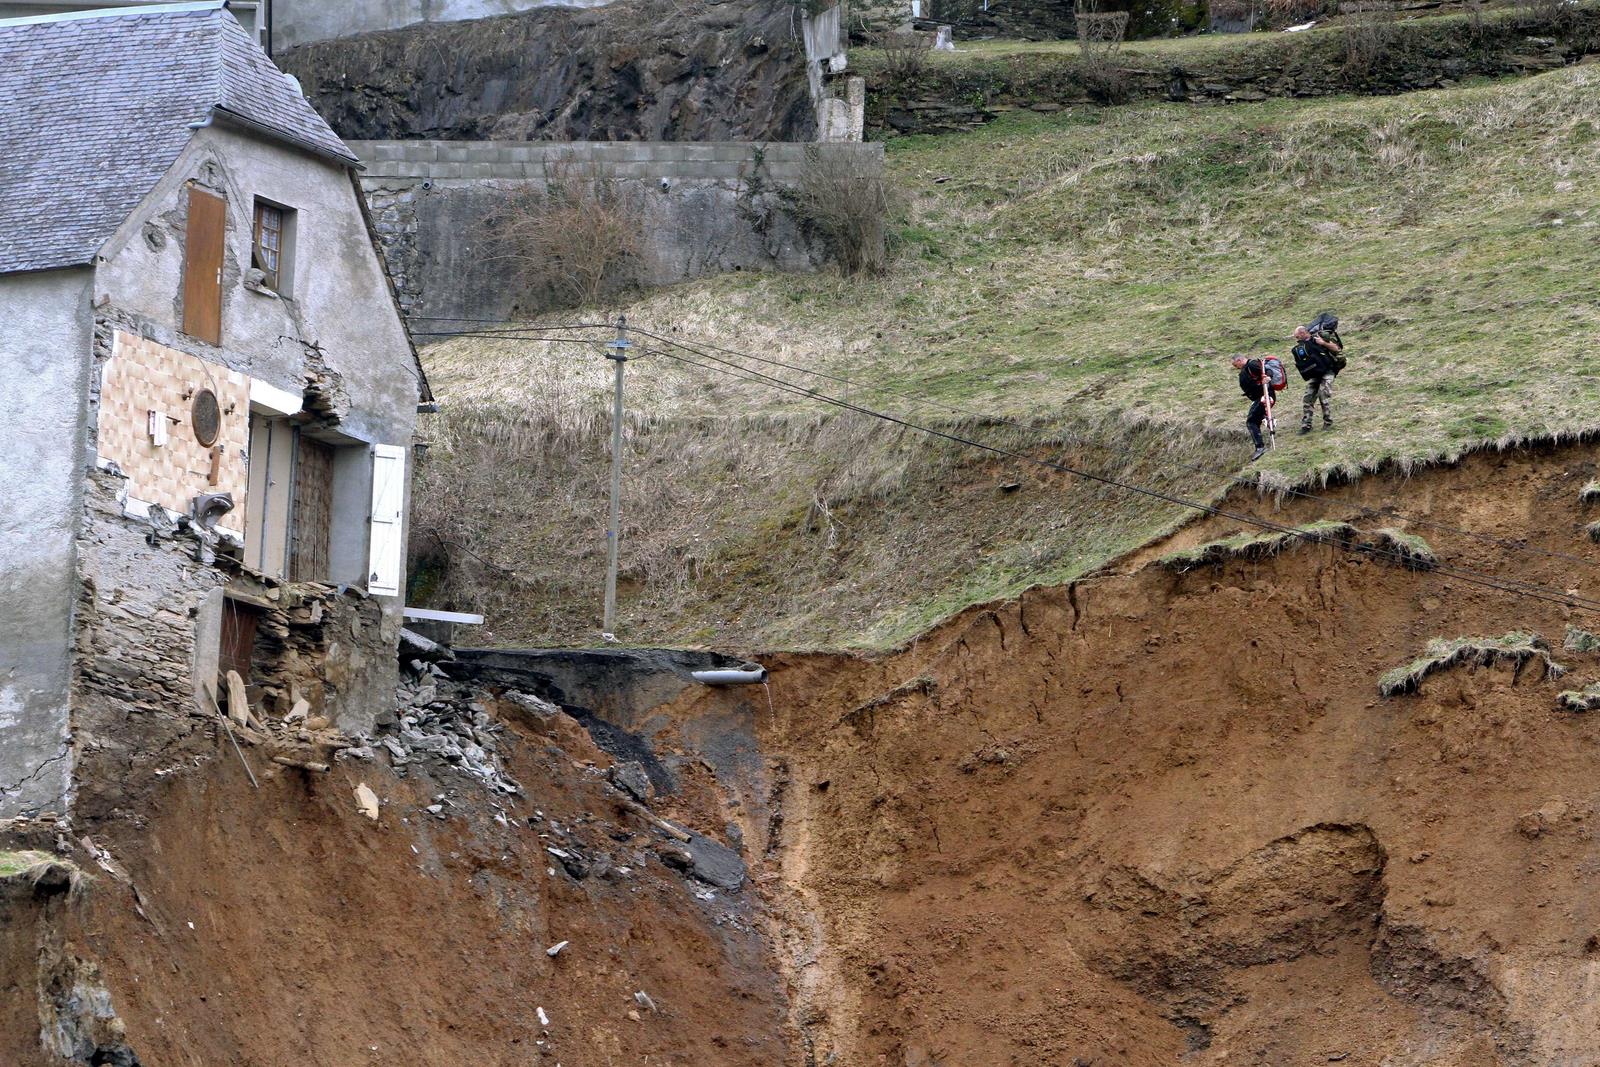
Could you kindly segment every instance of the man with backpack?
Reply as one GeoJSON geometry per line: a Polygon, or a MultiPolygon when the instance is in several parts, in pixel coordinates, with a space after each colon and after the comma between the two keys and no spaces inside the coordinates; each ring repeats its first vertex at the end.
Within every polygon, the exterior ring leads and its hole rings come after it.
{"type": "Polygon", "coordinates": [[[1267,415],[1267,405],[1275,401],[1276,396],[1287,384],[1286,374],[1281,360],[1276,357],[1249,359],[1243,356],[1235,356],[1231,365],[1239,371],[1239,385],[1244,395],[1253,401],[1247,417],[1247,426],[1256,447],[1250,462],[1258,460],[1268,450],[1260,428],[1267,415]]]}
{"type": "Polygon", "coordinates": [[[1320,403],[1325,431],[1333,427],[1331,412],[1333,379],[1345,365],[1342,346],[1337,336],[1337,319],[1329,327],[1326,314],[1309,326],[1300,326],[1295,331],[1292,353],[1297,370],[1308,385],[1303,398],[1302,420],[1299,433],[1305,435],[1311,433],[1315,406],[1320,403]]]}

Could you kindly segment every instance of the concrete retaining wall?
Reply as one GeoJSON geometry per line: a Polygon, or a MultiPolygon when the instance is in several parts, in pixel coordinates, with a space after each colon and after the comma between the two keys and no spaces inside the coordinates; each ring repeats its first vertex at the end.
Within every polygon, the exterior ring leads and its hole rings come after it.
{"type": "Polygon", "coordinates": [[[827,261],[827,249],[788,210],[785,193],[797,186],[810,152],[844,156],[858,172],[880,174],[884,163],[881,144],[808,145],[792,143],[354,141],[350,146],[368,163],[363,182],[405,310],[437,327],[439,318],[500,319],[542,310],[556,299],[552,293],[518,291],[496,249],[490,221],[512,198],[543,186],[551,174],[571,175],[606,184],[638,210],[643,250],[617,280],[620,285],[659,286],[714,273],[742,270],[813,270],[827,261]]]}

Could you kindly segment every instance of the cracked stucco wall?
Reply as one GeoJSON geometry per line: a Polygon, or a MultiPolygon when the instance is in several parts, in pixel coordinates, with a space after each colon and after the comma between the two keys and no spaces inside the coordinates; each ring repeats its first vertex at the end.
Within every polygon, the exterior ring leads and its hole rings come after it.
{"type": "Polygon", "coordinates": [[[92,273],[87,268],[0,277],[0,360],[3,364],[4,446],[0,453],[0,565],[0,818],[46,811],[64,812],[71,762],[67,747],[69,656],[75,581],[74,539],[80,494],[91,342],[89,295],[92,273]]]}

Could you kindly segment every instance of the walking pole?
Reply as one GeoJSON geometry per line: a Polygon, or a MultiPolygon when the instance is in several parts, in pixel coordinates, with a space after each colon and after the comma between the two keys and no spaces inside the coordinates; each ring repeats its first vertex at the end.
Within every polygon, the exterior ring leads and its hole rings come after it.
{"type": "Polygon", "coordinates": [[[1268,448],[1275,448],[1276,423],[1275,418],[1275,396],[1272,375],[1265,358],[1261,360],[1263,384],[1263,390],[1268,438],[1268,448]]]}
{"type": "Polygon", "coordinates": [[[620,528],[620,493],[622,449],[623,390],[624,370],[631,344],[626,338],[626,319],[620,314],[617,319],[617,337],[606,343],[606,358],[613,361],[615,368],[615,386],[613,407],[612,456],[609,523],[607,532],[608,556],[602,634],[603,638],[610,641],[616,640],[614,635],[620,528]]]}

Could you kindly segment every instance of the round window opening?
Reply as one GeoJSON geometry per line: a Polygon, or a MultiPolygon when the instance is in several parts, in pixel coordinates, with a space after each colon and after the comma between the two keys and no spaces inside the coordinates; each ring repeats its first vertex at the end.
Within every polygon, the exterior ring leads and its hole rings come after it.
{"type": "Polygon", "coordinates": [[[215,445],[220,434],[221,413],[217,398],[211,389],[200,389],[195,396],[192,408],[192,424],[196,438],[203,447],[209,448],[215,445]]]}

